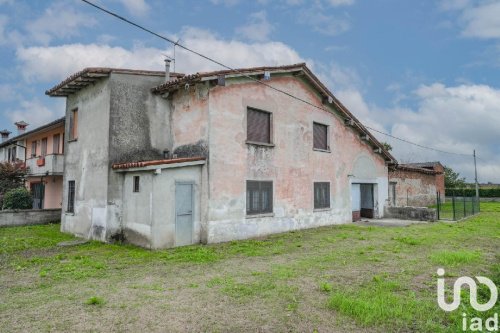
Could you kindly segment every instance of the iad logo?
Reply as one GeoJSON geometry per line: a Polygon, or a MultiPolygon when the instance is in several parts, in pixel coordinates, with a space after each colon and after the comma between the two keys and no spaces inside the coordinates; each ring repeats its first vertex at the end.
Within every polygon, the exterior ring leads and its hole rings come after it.
{"type": "MultiPolygon", "coordinates": [[[[470,292],[470,304],[475,310],[483,312],[492,309],[496,303],[498,298],[498,290],[495,284],[488,278],[480,276],[476,276],[477,281],[487,286],[490,291],[490,298],[488,302],[481,304],[477,301],[477,285],[475,280],[469,277],[461,277],[456,280],[453,287],[453,299],[451,303],[447,303],[445,299],[445,288],[444,269],[440,268],[436,271],[439,277],[437,282],[437,297],[438,305],[445,311],[450,312],[456,310],[459,306],[461,302],[461,289],[463,285],[468,285],[470,292]]],[[[481,317],[472,317],[468,323],[467,313],[463,313],[463,318],[462,327],[465,332],[468,328],[471,331],[483,331],[483,322],[481,317]]],[[[492,318],[487,318],[484,323],[484,329],[490,332],[498,332],[498,313],[495,313],[492,318]]]]}
{"type": "MultiPolygon", "coordinates": [[[[486,285],[490,289],[491,295],[489,301],[484,304],[479,304],[477,300],[477,285],[473,278],[467,277],[460,277],[455,281],[453,291],[453,300],[451,304],[448,304],[445,300],[445,278],[438,278],[437,293],[437,298],[439,306],[445,311],[451,312],[457,309],[461,301],[461,289],[462,285],[468,285],[470,290],[470,303],[473,308],[478,311],[486,311],[491,309],[495,304],[498,298],[498,291],[493,281],[485,277],[480,276],[476,276],[476,279],[481,283],[486,285]]],[[[438,276],[443,277],[445,273],[444,269],[440,268],[437,271],[438,276]]]]}

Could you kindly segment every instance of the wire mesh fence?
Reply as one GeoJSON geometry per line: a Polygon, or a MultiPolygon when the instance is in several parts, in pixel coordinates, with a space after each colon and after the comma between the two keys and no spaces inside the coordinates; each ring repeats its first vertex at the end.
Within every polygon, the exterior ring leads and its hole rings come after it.
{"type": "Polygon", "coordinates": [[[464,218],[470,216],[474,215],[480,212],[480,203],[479,198],[474,195],[473,196],[469,196],[465,193],[458,194],[451,190],[452,196],[446,196],[444,201],[440,194],[441,193],[437,193],[437,209],[438,219],[447,220],[459,220],[464,218]]]}

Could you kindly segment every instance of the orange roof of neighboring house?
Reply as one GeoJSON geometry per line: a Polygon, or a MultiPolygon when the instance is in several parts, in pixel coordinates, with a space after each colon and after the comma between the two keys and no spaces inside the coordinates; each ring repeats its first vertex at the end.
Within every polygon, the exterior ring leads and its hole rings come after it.
{"type": "MultiPolygon", "coordinates": [[[[46,91],[45,94],[55,97],[67,96],[102,78],[108,76],[112,73],[154,76],[164,76],[166,72],[162,71],[138,70],[117,68],[98,67],[89,67],[91,68],[86,68],[79,72],[73,74],[54,87],[46,91]]],[[[170,77],[181,77],[184,75],[180,73],[171,72],[170,77]]]]}
{"type": "Polygon", "coordinates": [[[193,74],[180,77],[169,81],[151,89],[154,94],[160,94],[176,90],[185,86],[185,84],[191,84],[209,79],[215,79],[221,75],[241,76],[252,75],[262,75],[267,71],[273,73],[291,73],[295,72],[300,73],[319,91],[323,98],[327,100],[331,98],[333,104],[339,112],[343,113],[347,120],[352,120],[354,126],[363,133],[367,135],[374,144],[391,162],[397,161],[354,115],[341,103],[304,63],[282,66],[271,66],[247,68],[206,72],[200,72],[193,74]]]}
{"type": "Polygon", "coordinates": [[[52,129],[65,123],[65,117],[63,117],[38,127],[34,129],[21,134],[11,138],[1,143],[0,142],[0,147],[3,147],[8,145],[16,141],[26,138],[31,135],[37,133],[52,129]]]}
{"type": "Polygon", "coordinates": [[[117,163],[113,164],[112,167],[114,169],[120,169],[137,168],[142,167],[159,165],[180,163],[198,161],[205,160],[205,157],[190,157],[186,158],[182,158],[164,159],[159,160],[141,161],[137,162],[117,163]]]}

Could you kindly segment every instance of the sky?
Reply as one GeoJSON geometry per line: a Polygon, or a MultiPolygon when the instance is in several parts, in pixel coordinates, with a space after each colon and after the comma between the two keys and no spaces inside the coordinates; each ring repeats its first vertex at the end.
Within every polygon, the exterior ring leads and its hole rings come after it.
{"type": "MultiPolygon", "coordinates": [[[[177,0],[93,0],[98,4],[199,52],[232,67],[283,65],[304,62],[364,124],[385,133],[449,153],[444,153],[417,147],[374,132],[377,138],[392,145],[392,154],[402,163],[439,160],[473,182],[474,176],[473,149],[477,151],[478,181],[500,183],[500,0],[446,0],[424,1],[402,0],[211,0],[199,1],[177,0]]],[[[79,0],[32,1],[14,0],[0,0],[0,127],[16,133],[14,122],[21,120],[28,122],[31,129],[64,115],[65,98],[49,98],[44,92],[70,75],[86,67],[115,67],[162,70],[164,55],[173,56],[173,45],[101,12],[79,0]]],[[[216,65],[176,47],[174,71],[186,73],[222,69],[216,65]]]]}

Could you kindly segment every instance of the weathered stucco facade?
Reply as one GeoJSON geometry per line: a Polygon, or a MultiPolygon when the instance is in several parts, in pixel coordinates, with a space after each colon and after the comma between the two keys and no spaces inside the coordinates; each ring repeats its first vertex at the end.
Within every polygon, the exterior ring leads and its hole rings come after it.
{"type": "MultiPolygon", "coordinates": [[[[400,207],[410,206],[417,207],[426,207],[436,204],[437,196],[439,188],[436,184],[440,184],[440,177],[444,177],[442,173],[429,169],[407,165],[398,165],[389,169],[390,205],[400,207]]],[[[444,183],[442,192],[444,195],[444,183]]]]}
{"type": "Polygon", "coordinates": [[[121,239],[146,247],[159,248],[202,242],[209,243],[254,237],[298,229],[352,222],[354,202],[358,202],[361,214],[367,211],[374,217],[382,217],[388,194],[387,163],[394,160],[350,112],[341,105],[303,64],[293,66],[246,69],[248,73],[258,78],[269,71],[272,77],[266,82],[276,88],[288,92],[308,103],[297,100],[234,72],[214,72],[182,77],[177,74],[165,84],[160,73],[105,69],[88,69],[75,75],[49,91],[49,96],[67,96],[67,115],[78,108],[79,138],[66,143],[64,203],[68,201],[67,181],[75,181],[76,192],[73,212],[64,212],[62,218],[62,230],[89,238],[102,240],[121,239]],[[247,181],[272,181],[272,212],[254,215],[247,214],[247,181]],[[271,142],[267,144],[249,143],[247,139],[247,108],[259,109],[271,114],[271,142]],[[329,203],[327,208],[314,209],[314,182],[329,183],[329,203]],[[313,122],[328,126],[328,150],[313,149],[313,122]],[[72,84],[81,77],[92,78],[93,83],[74,91],[72,84]],[[183,197],[193,203],[182,206],[183,197]]]}

